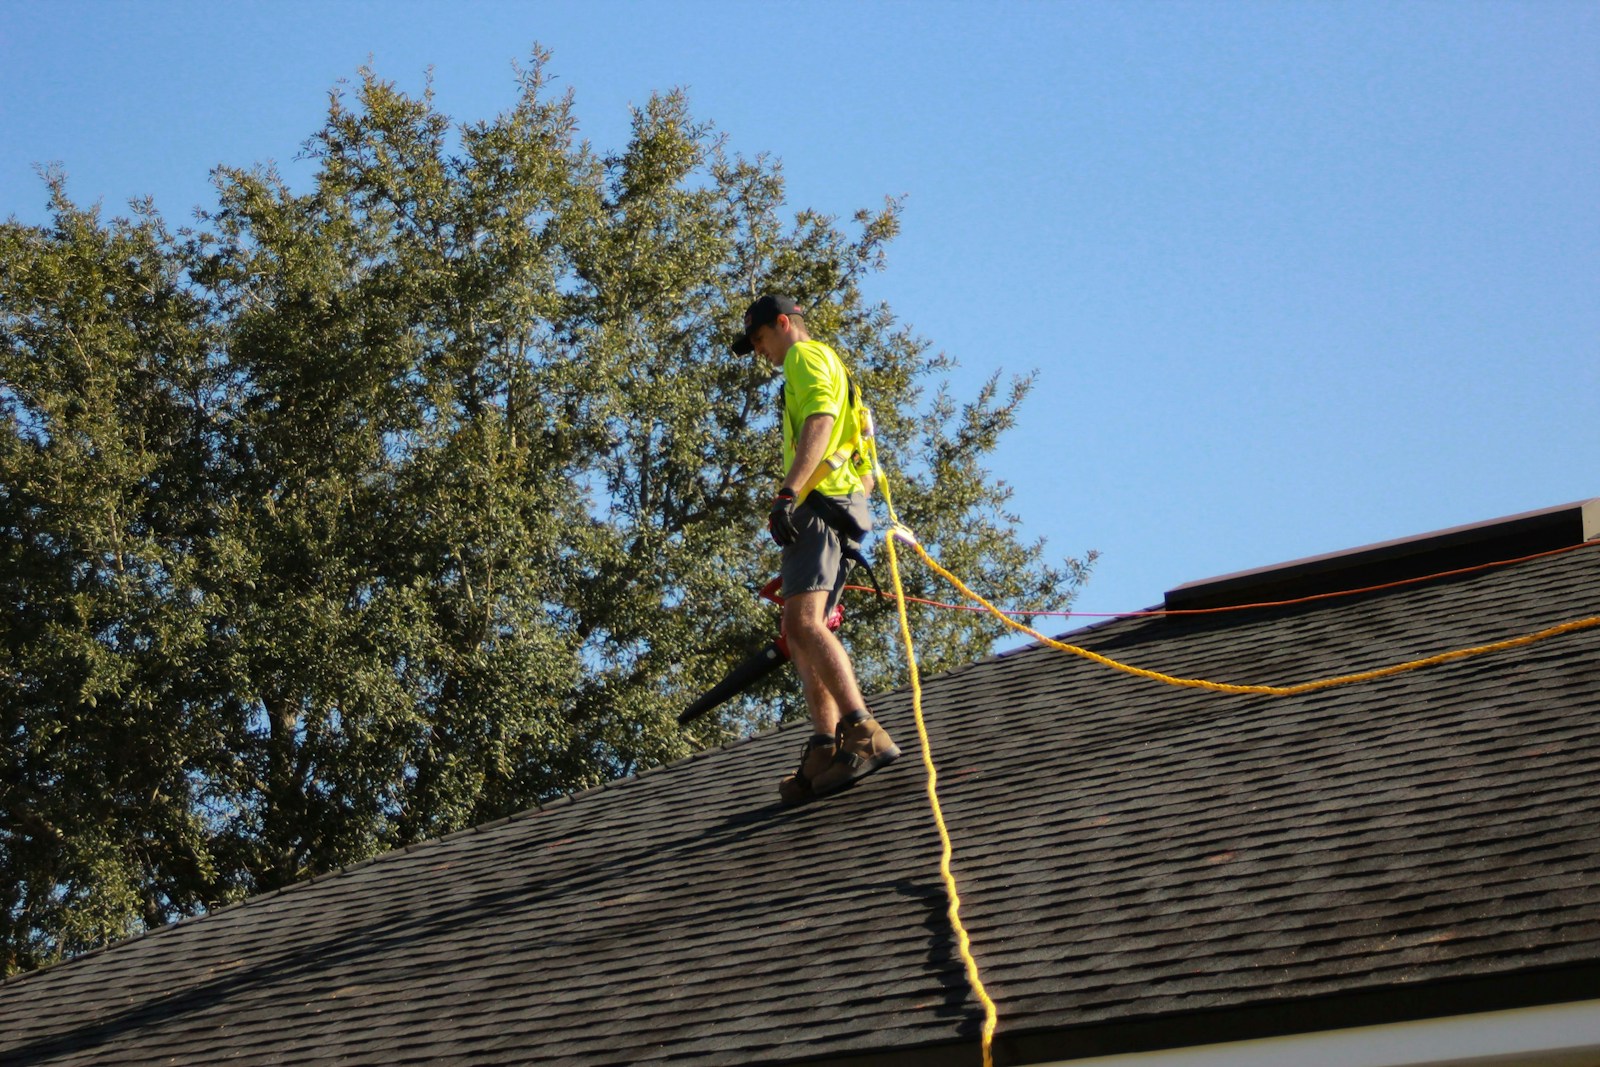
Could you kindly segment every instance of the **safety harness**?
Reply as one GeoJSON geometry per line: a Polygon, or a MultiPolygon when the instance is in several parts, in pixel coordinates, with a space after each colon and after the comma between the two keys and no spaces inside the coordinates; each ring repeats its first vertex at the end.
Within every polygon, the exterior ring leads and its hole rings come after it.
{"type": "Polygon", "coordinates": [[[845,373],[847,382],[847,399],[856,429],[856,435],[834,452],[823,459],[797,494],[797,503],[803,503],[807,496],[828,476],[850,463],[858,475],[864,478],[870,475],[875,481],[883,475],[876,458],[874,426],[870,409],[865,404],[860,390],[842,359],[838,361],[845,373]]]}

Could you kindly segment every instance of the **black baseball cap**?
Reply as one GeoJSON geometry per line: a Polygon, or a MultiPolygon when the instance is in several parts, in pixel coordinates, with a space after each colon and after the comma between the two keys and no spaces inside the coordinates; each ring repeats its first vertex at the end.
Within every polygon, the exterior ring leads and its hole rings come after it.
{"type": "Polygon", "coordinates": [[[745,313],[743,330],[731,346],[735,355],[746,355],[753,351],[751,335],[762,326],[775,322],[779,315],[803,317],[803,309],[792,297],[769,294],[761,297],[751,304],[745,313]]]}

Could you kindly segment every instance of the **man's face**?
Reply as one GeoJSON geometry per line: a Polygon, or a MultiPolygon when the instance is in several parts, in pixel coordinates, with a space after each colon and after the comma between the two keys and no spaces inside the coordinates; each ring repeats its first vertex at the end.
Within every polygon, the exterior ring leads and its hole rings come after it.
{"type": "Polygon", "coordinates": [[[785,316],[779,316],[778,322],[761,325],[750,336],[753,349],[775,367],[782,367],[789,346],[787,339],[786,332],[778,327],[785,324],[785,316]]]}

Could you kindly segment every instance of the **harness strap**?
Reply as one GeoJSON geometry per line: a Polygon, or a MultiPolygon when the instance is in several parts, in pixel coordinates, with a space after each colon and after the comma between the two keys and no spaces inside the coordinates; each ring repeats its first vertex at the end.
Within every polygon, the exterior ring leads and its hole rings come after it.
{"type": "Polygon", "coordinates": [[[867,534],[837,501],[821,493],[812,493],[805,502],[840,538],[842,559],[865,569],[875,591],[882,593],[881,587],[859,540],[867,534]]]}
{"type": "Polygon", "coordinates": [[[855,437],[820,462],[797,493],[797,501],[803,502],[824,479],[849,462],[859,468],[865,460],[868,466],[868,473],[876,477],[881,473],[869,458],[868,443],[875,434],[870,409],[865,406],[861,392],[849,370],[840,358],[839,363],[847,378],[847,403],[855,424],[855,437]]]}

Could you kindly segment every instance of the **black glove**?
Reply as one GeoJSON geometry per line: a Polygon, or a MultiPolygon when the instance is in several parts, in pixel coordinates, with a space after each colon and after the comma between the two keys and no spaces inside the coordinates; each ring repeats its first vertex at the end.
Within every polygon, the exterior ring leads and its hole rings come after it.
{"type": "Polygon", "coordinates": [[[781,547],[786,547],[798,539],[799,534],[792,517],[796,506],[796,498],[793,491],[785,487],[780,489],[773,502],[768,519],[768,530],[774,542],[781,547]]]}

